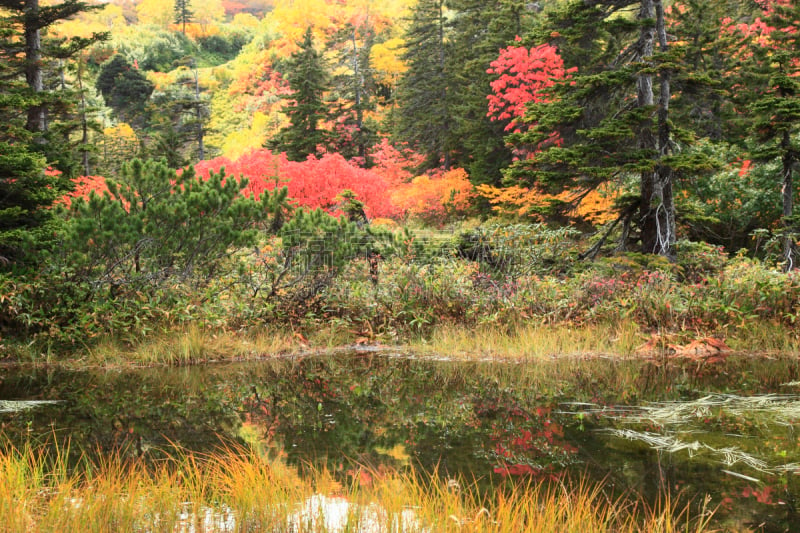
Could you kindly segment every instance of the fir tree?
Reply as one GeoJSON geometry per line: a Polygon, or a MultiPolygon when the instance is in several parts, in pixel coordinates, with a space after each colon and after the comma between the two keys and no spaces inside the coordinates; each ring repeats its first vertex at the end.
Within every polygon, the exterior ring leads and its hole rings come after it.
{"type": "Polygon", "coordinates": [[[750,89],[761,90],[750,107],[754,135],[760,146],[753,155],[756,160],[766,161],[779,159],[781,172],[778,181],[781,190],[783,227],[782,232],[784,267],[788,270],[800,267],[796,242],[800,228],[795,216],[793,203],[795,194],[794,177],[800,161],[800,68],[800,4],[793,2],[776,2],[768,8],[765,19],[767,26],[774,29],[769,34],[769,42],[765,45],[752,44],[755,65],[753,70],[762,81],[759,85],[751,84],[750,89]]]}
{"type": "Polygon", "coordinates": [[[447,5],[455,11],[449,25],[451,48],[449,71],[453,79],[451,85],[451,111],[454,123],[455,134],[460,141],[454,163],[467,169],[472,183],[499,185],[501,178],[501,170],[511,164],[512,153],[505,143],[504,123],[490,120],[487,116],[487,97],[491,91],[490,84],[492,77],[488,71],[491,62],[497,58],[497,52],[526,31],[534,12],[530,7],[530,3],[519,0],[453,0],[447,5]]]}
{"type": "Polygon", "coordinates": [[[121,54],[116,54],[102,65],[96,81],[96,86],[102,95],[107,105],[116,111],[123,121],[131,123],[142,122],[144,116],[146,104],[154,90],[154,85],[121,54]]]}
{"type": "Polygon", "coordinates": [[[186,31],[186,24],[192,22],[194,17],[189,4],[190,4],[189,0],[175,0],[174,5],[174,10],[175,16],[174,23],[181,25],[183,35],[185,35],[186,31]]]}
{"type": "Polygon", "coordinates": [[[50,117],[48,111],[71,108],[74,104],[73,93],[46,91],[45,77],[48,60],[55,56],[65,61],[93,42],[104,37],[98,34],[93,39],[75,39],[55,46],[52,42],[42,39],[40,31],[60,20],[92,8],[83,2],[72,0],[59,4],[40,7],[38,0],[0,0],[0,7],[5,10],[0,17],[0,148],[0,265],[23,265],[26,259],[31,259],[36,251],[52,240],[52,229],[47,227],[52,218],[50,207],[53,201],[68,185],[69,181],[55,172],[46,173],[47,159],[58,160],[65,146],[50,141],[52,136],[48,134],[50,117]]]}
{"type": "Polygon", "coordinates": [[[426,156],[425,168],[442,167],[446,170],[450,168],[458,143],[456,136],[454,119],[451,108],[451,94],[449,90],[452,80],[447,69],[448,57],[444,0],[420,0],[415,8],[406,37],[406,53],[403,57],[409,66],[399,86],[399,100],[398,121],[396,135],[399,139],[407,142],[426,156]]]}
{"type": "Polygon", "coordinates": [[[368,159],[368,148],[377,142],[375,128],[370,126],[365,118],[366,113],[374,110],[378,88],[370,62],[370,51],[376,40],[375,30],[369,25],[369,17],[365,18],[360,24],[348,24],[334,36],[329,46],[337,51],[338,61],[335,70],[339,72],[332,80],[338,99],[338,104],[332,114],[337,122],[337,126],[345,130],[338,136],[332,149],[349,159],[356,157],[364,166],[370,166],[368,159]]]}
{"type": "Polygon", "coordinates": [[[286,111],[290,124],[280,131],[276,137],[267,144],[269,148],[285,152],[290,160],[297,161],[305,160],[307,156],[317,154],[318,147],[327,145],[329,138],[328,132],[319,128],[319,123],[327,117],[327,107],[323,99],[328,88],[329,78],[322,55],[315,49],[311,30],[309,26],[304,35],[303,41],[299,43],[300,50],[293,54],[287,63],[285,74],[292,92],[287,98],[291,100],[286,111]]]}
{"type": "MultiPolygon", "coordinates": [[[[634,221],[638,225],[642,252],[673,256],[676,226],[672,188],[675,171],[689,172],[707,164],[691,154],[675,154],[674,147],[677,139],[690,140],[692,135],[673,128],[669,114],[671,95],[670,84],[675,62],[667,40],[662,0],[623,1],[605,0],[579,0],[549,13],[538,33],[539,39],[558,46],[567,65],[578,67],[578,72],[555,88],[550,101],[532,104],[525,118],[531,126],[527,132],[510,136],[518,149],[527,152],[527,158],[515,164],[507,174],[507,179],[552,190],[574,189],[585,192],[610,181],[638,181],[638,192],[627,195],[619,207],[626,230],[634,221]]],[[[571,204],[552,204],[554,210],[572,208],[571,204]]]]}

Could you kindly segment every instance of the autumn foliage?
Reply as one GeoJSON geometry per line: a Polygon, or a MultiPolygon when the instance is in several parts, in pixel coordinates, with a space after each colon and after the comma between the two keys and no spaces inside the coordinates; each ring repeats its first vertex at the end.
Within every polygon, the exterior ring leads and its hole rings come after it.
{"type": "Polygon", "coordinates": [[[263,191],[286,185],[290,196],[298,206],[334,210],[339,202],[337,198],[343,190],[348,189],[354,192],[357,199],[364,203],[368,217],[390,217],[396,214],[387,193],[390,184],[376,172],[358,167],[337,154],[326,154],[319,158],[313,156],[302,162],[290,162],[284,154],[276,155],[265,149],[260,149],[249,152],[234,160],[222,157],[198,163],[195,168],[198,175],[207,176],[210,171],[219,171],[223,166],[227,174],[247,177],[249,182],[244,194],[259,197],[263,191]]]}
{"type": "Polygon", "coordinates": [[[538,220],[543,220],[541,213],[547,209],[550,204],[557,203],[575,205],[568,213],[569,217],[595,224],[601,224],[614,220],[617,216],[614,206],[614,201],[619,193],[606,186],[593,190],[587,193],[579,190],[566,190],[556,195],[548,194],[534,187],[513,186],[504,188],[500,188],[487,185],[479,185],[477,189],[478,194],[488,200],[494,212],[500,215],[538,220]]]}
{"type": "MultiPolygon", "coordinates": [[[[289,161],[284,153],[277,155],[266,149],[253,150],[235,159],[220,157],[195,164],[196,175],[206,179],[212,173],[224,170],[227,175],[247,178],[248,183],[242,194],[258,199],[264,192],[286,185],[289,196],[297,207],[320,208],[336,213],[343,190],[351,190],[364,205],[369,218],[414,218],[437,225],[444,223],[449,217],[466,214],[475,195],[465,170],[459,169],[414,177],[408,169],[420,157],[412,151],[396,148],[384,141],[372,151],[377,165],[370,169],[362,168],[338,154],[328,153],[318,158],[313,156],[302,162],[289,161]]],[[[89,196],[92,190],[101,195],[108,190],[103,176],[88,176],[75,179],[75,190],[60,201],[69,207],[72,198],[89,196]]]]}
{"type": "Polygon", "coordinates": [[[92,191],[99,195],[103,195],[109,191],[106,180],[103,176],[81,176],[73,180],[74,188],[71,192],[61,198],[57,203],[70,207],[73,198],[84,198],[88,199],[92,191]]]}
{"type": "Polygon", "coordinates": [[[519,121],[525,113],[525,107],[528,102],[540,102],[548,100],[548,88],[552,87],[557,80],[567,78],[576,68],[565,69],[563,61],[556,48],[548,43],[528,49],[523,46],[510,46],[501,50],[498,59],[492,62],[488,72],[499,77],[491,83],[492,93],[487,96],[489,108],[487,115],[492,120],[509,120],[506,131],[521,131],[522,127],[519,121]]]}
{"type": "Polygon", "coordinates": [[[462,169],[454,169],[439,175],[430,176],[424,175],[415,177],[411,182],[399,185],[391,194],[392,202],[400,211],[403,215],[421,220],[429,224],[440,225],[452,217],[465,214],[468,210],[474,197],[473,187],[468,178],[466,171],[462,169]]]}

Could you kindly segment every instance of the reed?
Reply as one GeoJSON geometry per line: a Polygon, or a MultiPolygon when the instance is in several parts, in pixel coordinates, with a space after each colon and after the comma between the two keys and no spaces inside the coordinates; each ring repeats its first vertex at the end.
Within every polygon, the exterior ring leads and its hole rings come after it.
{"type": "Polygon", "coordinates": [[[296,469],[278,460],[271,460],[250,449],[234,446],[209,454],[197,454],[176,448],[159,461],[149,464],[116,456],[90,460],[85,455],[70,465],[68,448],[50,445],[27,445],[21,448],[6,446],[0,457],[0,521],[3,531],[16,532],[65,531],[278,531],[311,532],[357,531],[368,533],[389,531],[560,532],[627,532],[644,531],[660,533],[709,531],[710,512],[703,507],[692,516],[688,506],[680,507],[668,497],[652,506],[633,496],[610,497],[603,485],[580,480],[573,484],[566,482],[508,484],[488,493],[478,489],[476,483],[405,471],[358,470],[344,482],[328,471],[310,469],[301,477],[296,469]]]}
{"type": "Polygon", "coordinates": [[[555,325],[529,324],[507,331],[493,327],[468,328],[460,325],[440,325],[435,328],[429,339],[419,339],[410,343],[411,348],[418,351],[432,352],[442,355],[459,355],[470,357],[495,357],[515,359],[524,359],[570,355],[611,354],[626,356],[633,354],[636,347],[642,344],[644,338],[636,324],[624,321],[617,324],[595,324],[578,327],[555,325]]]}
{"type": "Polygon", "coordinates": [[[222,330],[214,330],[197,325],[191,325],[186,327],[159,334],[145,339],[133,346],[113,338],[106,338],[87,349],[84,358],[90,365],[108,366],[131,365],[151,366],[158,365],[185,365],[224,360],[251,359],[296,349],[297,343],[291,332],[266,327],[253,332],[234,332],[222,330]]]}

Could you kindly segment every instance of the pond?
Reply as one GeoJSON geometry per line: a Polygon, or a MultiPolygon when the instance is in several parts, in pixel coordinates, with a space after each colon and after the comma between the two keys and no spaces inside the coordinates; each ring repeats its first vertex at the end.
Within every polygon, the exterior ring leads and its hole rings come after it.
{"type": "Polygon", "coordinates": [[[800,360],[787,357],[732,356],[711,361],[663,358],[628,360],[570,357],[524,363],[501,361],[460,362],[407,356],[389,351],[362,350],[323,356],[272,358],[259,361],[176,368],[72,371],[58,368],[6,369],[0,373],[0,428],[12,442],[66,438],[81,449],[153,457],[177,444],[196,451],[210,451],[225,442],[245,442],[297,466],[323,465],[344,478],[355,473],[355,465],[393,469],[413,468],[476,480],[487,490],[501,481],[557,478],[568,473],[603,481],[618,491],[632,490],[651,500],[668,491],[700,506],[709,494],[717,526],[770,532],[800,530],[797,505],[800,494],[800,435],[795,431],[800,414],[800,360]]]}

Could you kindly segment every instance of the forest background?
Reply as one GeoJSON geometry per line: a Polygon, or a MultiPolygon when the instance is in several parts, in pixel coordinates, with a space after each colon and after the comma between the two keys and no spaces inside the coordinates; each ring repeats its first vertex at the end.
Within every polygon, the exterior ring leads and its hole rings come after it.
{"type": "Polygon", "coordinates": [[[749,349],[782,349],[795,343],[798,308],[796,189],[792,180],[798,168],[798,92],[800,8],[788,1],[600,0],[522,2],[517,0],[177,1],[48,2],[35,0],[0,0],[0,345],[8,356],[39,358],[43,352],[86,349],[108,339],[128,345],[181,328],[244,335],[275,326],[303,344],[475,338],[475,329],[513,337],[530,327],[595,328],[593,337],[618,340],[598,347],[627,351],[651,333],[667,339],[722,335],[749,349]]]}

